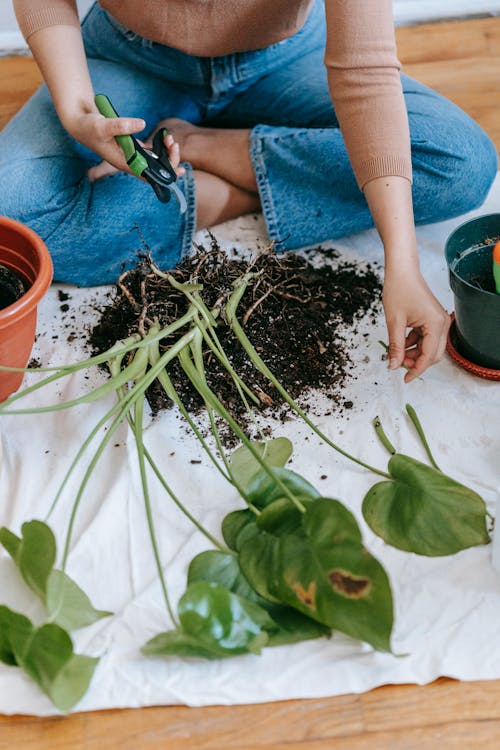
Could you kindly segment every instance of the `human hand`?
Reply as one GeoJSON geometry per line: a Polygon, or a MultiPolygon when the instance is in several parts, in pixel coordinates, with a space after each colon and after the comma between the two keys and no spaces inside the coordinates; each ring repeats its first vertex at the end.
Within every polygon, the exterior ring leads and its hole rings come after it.
{"type": "Polygon", "coordinates": [[[79,142],[100,156],[108,163],[118,170],[130,172],[122,151],[115,139],[116,135],[127,135],[137,133],[145,128],[145,121],[139,118],[129,118],[125,117],[107,118],[100,114],[97,110],[75,114],[63,120],[63,124],[67,131],[79,142]]]}
{"type": "MultiPolygon", "coordinates": [[[[89,169],[88,174],[89,180],[92,182],[120,171],[126,171],[131,172],[123,157],[125,165],[125,170],[109,160],[105,160],[96,166],[89,169]]],[[[179,145],[170,134],[167,134],[164,141],[167,148],[169,160],[178,178],[185,173],[185,168],[179,166],[180,160],[180,154],[179,145]]],[[[148,149],[152,149],[152,134],[145,143],[138,141],[148,149]]],[[[157,127],[153,132],[153,135],[159,128],[157,127]]]]}
{"type": "Polygon", "coordinates": [[[417,268],[413,267],[386,273],[383,292],[383,301],[389,338],[389,369],[395,369],[402,366],[412,371],[406,374],[404,379],[407,384],[421,374],[431,365],[439,361],[445,350],[448,330],[450,325],[450,317],[434,296],[417,268]],[[412,329],[407,333],[408,328],[412,329]]]}

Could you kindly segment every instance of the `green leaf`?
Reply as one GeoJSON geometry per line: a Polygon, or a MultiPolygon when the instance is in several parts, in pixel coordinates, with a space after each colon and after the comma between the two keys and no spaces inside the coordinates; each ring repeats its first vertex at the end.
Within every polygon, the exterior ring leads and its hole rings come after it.
{"type": "Polygon", "coordinates": [[[56,554],[56,544],[54,536],[50,528],[45,523],[35,520],[22,524],[22,540],[5,528],[1,529],[0,541],[5,548],[13,558],[28,586],[45,601],[47,580],[55,562],[56,554]]]}
{"type": "Polygon", "coordinates": [[[221,586],[206,582],[199,582],[189,585],[179,602],[178,610],[180,622],[185,633],[198,639],[208,646],[217,646],[231,653],[259,652],[266,643],[269,638],[263,629],[264,625],[270,626],[270,619],[266,612],[257,605],[230,592],[221,586]]]}
{"type": "MultiPolygon", "coordinates": [[[[254,448],[269,467],[284,467],[292,454],[293,448],[291,441],[284,437],[280,437],[264,442],[252,442],[254,448]]],[[[261,465],[244,444],[232,453],[230,460],[231,469],[242,488],[246,490],[250,481],[256,474],[262,470],[261,465]]]]}
{"type": "MultiPolygon", "coordinates": [[[[303,513],[296,508],[287,498],[281,498],[266,507],[256,519],[256,525],[259,530],[266,531],[277,537],[294,532],[300,533],[302,525],[302,517],[303,513]]],[[[307,499],[302,499],[303,504],[307,507],[311,500],[307,499]]]]}
{"type": "Polygon", "coordinates": [[[4,606],[0,606],[0,648],[1,660],[5,663],[18,666],[35,681],[48,696],[56,707],[63,711],[67,711],[80,700],[86,691],[98,660],[90,657],[74,654],[72,641],[68,633],[57,625],[52,623],[43,625],[36,629],[28,618],[4,606]]]}
{"type": "Polygon", "coordinates": [[[176,656],[196,658],[213,659],[227,658],[237,654],[227,651],[212,644],[208,644],[197,638],[189,635],[180,630],[173,630],[161,633],[151,639],[141,648],[141,652],[147,655],[172,656],[176,656]]]}
{"type": "Polygon", "coordinates": [[[237,541],[240,532],[249,524],[253,523],[255,520],[255,514],[251,511],[246,509],[234,511],[225,516],[222,522],[222,534],[225,542],[229,548],[236,551],[238,550],[237,541]]]}
{"type": "Polygon", "coordinates": [[[188,582],[193,583],[200,580],[209,581],[221,585],[242,597],[255,602],[267,611],[272,620],[272,627],[263,627],[269,635],[269,640],[266,646],[277,646],[325,636],[330,633],[330,629],[314,621],[290,607],[274,604],[264,599],[252,589],[241,571],[237,557],[220,551],[206,551],[195,557],[190,565],[188,575],[188,582]]]}
{"type": "Polygon", "coordinates": [[[242,543],[239,549],[239,563],[243,574],[253,589],[263,598],[273,603],[283,603],[278,591],[280,569],[279,550],[279,539],[264,531],[259,531],[257,524],[253,523],[245,528],[252,531],[242,543]]]}
{"type": "MultiPolygon", "coordinates": [[[[278,499],[284,497],[283,491],[277,483],[263,469],[253,476],[247,487],[247,492],[248,500],[259,509],[264,508],[278,499]]],[[[281,481],[298,499],[309,498],[313,499],[321,496],[320,493],[308,482],[300,475],[290,470],[278,467],[274,469],[274,475],[278,477],[281,481]]]]}
{"type": "Polygon", "coordinates": [[[112,615],[113,613],[95,609],[87,596],[79,586],[68,576],[64,572],[57,570],[52,570],[47,582],[46,603],[51,620],[65,629],[73,630],[90,625],[102,618],[112,615]]]}
{"type": "Polygon", "coordinates": [[[11,557],[15,560],[18,554],[19,547],[21,543],[21,539],[7,528],[3,526],[0,530],[0,543],[5,549],[11,557]]]}
{"type": "Polygon", "coordinates": [[[303,517],[303,534],[285,535],[279,538],[280,581],[277,591],[284,602],[331,628],[368,643],[378,650],[389,651],[393,619],[392,595],[389,580],[382,566],[362,545],[359,530],[352,514],[337,500],[322,498],[309,505],[303,517]]]}
{"type": "Polygon", "coordinates": [[[266,608],[277,627],[274,631],[269,633],[269,640],[266,646],[271,647],[300,642],[306,640],[310,640],[331,635],[331,629],[316,621],[296,610],[288,606],[276,605],[269,603],[266,608]]]}
{"type": "Polygon", "coordinates": [[[68,633],[57,625],[51,623],[42,626],[35,631],[27,652],[22,659],[21,666],[40,686],[52,701],[54,705],[62,711],[68,711],[81,699],[87,690],[98,660],[93,658],[74,654],[72,641],[68,633]]]}
{"type": "Polygon", "coordinates": [[[399,549],[427,556],[441,556],[453,554],[467,548],[488,543],[490,539],[487,531],[485,502],[477,493],[438,471],[408,456],[397,454],[389,460],[388,469],[393,479],[375,484],[367,493],[363,502],[363,515],[370,528],[387,543],[399,549]]]}
{"type": "Polygon", "coordinates": [[[0,661],[8,665],[16,666],[22,658],[31,639],[34,631],[34,627],[28,618],[21,614],[14,611],[1,604],[0,609],[0,661]]]}

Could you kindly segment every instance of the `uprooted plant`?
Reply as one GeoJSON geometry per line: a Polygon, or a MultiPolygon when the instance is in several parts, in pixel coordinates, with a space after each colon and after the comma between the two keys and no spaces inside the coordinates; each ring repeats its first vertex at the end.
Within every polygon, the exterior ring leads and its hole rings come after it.
{"type": "Polygon", "coordinates": [[[91,402],[115,392],[117,398],[80,446],[45,520],[24,523],[21,539],[4,527],[0,532],[0,542],[13,558],[26,582],[45,603],[49,621],[37,627],[24,616],[5,607],[0,607],[0,661],[20,667],[34,678],[59,709],[68,710],[85,693],[97,660],[74,654],[69,631],[89,624],[108,613],[97,611],[65,571],[78,508],[95,466],[120,424],[126,419],[134,436],[150,537],[167,610],[174,628],[157,635],[142,648],[145,654],[217,658],[259,651],[265,647],[325,636],[335,629],[385,652],[391,650],[393,606],[390,583],[383,566],[364,548],[358,522],[338,499],[323,497],[305,478],[285,468],[293,447],[287,438],[250,440],[239,422],[214,391],[206,377],[206,358],[214,357],[229,375],[250,421],[254,420],[252,407],[260,400],[249,382],[244,381],[231,362],[218,336],[218,321],[229,327],[255,369],[317,435],[337,453],[381,478],[367,493],[363,502],[363,517],[374,532],[396,548],[428,556],[447,555],[489,541],[485,503],[476,493],[443,474],[437,466],[413,408],[407,410],[430,460],[430,466],[395,451],[378,420],[375,431],[391,454],[387,471],[377,469],[329,440],[277,380],[247,336],[238,314],[245,291],[259,276],[252,269],[235,280],[232,291],[208,308],[196,277],[186,284],[152,266],[151,272],[185,296],[188,310],[163,328],[144,311],[140,330],[103,353],[72,365],[45,369],[48,376],[3,403],[0,413],[39,413],[91,402]],[[230,512],[222,521],[223,543],[210,534],[177,497],[143,440],[144,394],[155,380],[180,411],[213,464],[238,493],[247,507],[230,512]],[[215,548],[201,553],[190,563],[187,587],[175,611],[169,599],[157,542],[148,483],[148,467],[158,478],[169,496],[215,548]],[[55,380],[106,362],[111,378],[85,395],[70,401],[32,409],[16,409],[18,400],[55,380]],[[61,570],[55,570],[55,542],[47,521],[63,494],[70,477],[97,440],[74,500],[64,546],[61,570]],[[177,391],[168,369],[176,362],[204,403],[216,449],[205,437],[177,391]],[[229,457],[220,435],[221,420],[242,444],[229,457]]]}

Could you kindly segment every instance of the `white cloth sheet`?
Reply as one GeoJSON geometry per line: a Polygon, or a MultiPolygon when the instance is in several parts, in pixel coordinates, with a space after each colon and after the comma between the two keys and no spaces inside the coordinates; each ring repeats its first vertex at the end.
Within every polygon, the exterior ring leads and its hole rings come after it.
{"type": "MultiPolygon", "coordinates": [[[[395,600],[394,652],[405,657],[381,654],[342,635],[300,644],[264,650],[261,656],[248,655],[217,662],[142,657],[138,649],[146,640],[169,626],[148,539],[133,439],[123,425],[98,467],[79,511],[68,570],[99,608],[115,611],[114,616],[73,634],[77,652],[101,657],[89,691],[74,710],[166,704],[238,704],[361,692],[386,683],[428,683],[442,674],[465,680],[500,678],[500,575],[491,567],[491,546],[468,550],[452,557],[428,559],[394,550],[375,537],[365,525],[360,511],[363,495],[376,478],[336,455],[297,420],[277,426],[276,434],[291,437],[296,449],[291,466],[329,496],[341,499],[358,516],[368,548],[383,562],[391,578],[395,600]]],[[[499,476],[500,384],[474,378],[446,357],[420,380],[405,387],[402,372],[388,373],[377,340],[387,336],[382,316],[376,325],[357,326],[354,376],[345,388],[345,399],[354,401],[354,408],[341,416],[319,417],[319,424],[332,438],[367,461],[384,468],[387,456],[369,425],[378,413],[397,448],[418,458],[424,455],[403,408],[408,400],[416,408],[443,470],[481,492],[493,514],[499,476]]],[[[104,403],[38,416],[1,416],[0,427],[3,452],[0,471],[0,523],[18,532],[22,521],[45,516],[66,469],[79,444],[103,413],[104,403]]],[[[173,410],[148,424],[144,439],[179,496],[213,533],[218,535],[222,516],[243,504],[208,462],[173,410]]],[[[70,311],[61,315],[57,287],[53,287],[41,305],[35,354],[44,364],[74,361],[83,353],[80,339],[67,343],[68,332],[75,331],[82,335],[95,319],[95,304],[107,291],[68,288],[70,311]]],[[[156,482],[151,480],[153,504],[169,590],[175,603],[184,590],[188,561],[209,545],[172,504],[156,482]]],[[[453,305],[443,250],[449,232],[467,217],[418,229],[423,271],[437,296],[450,311],[453,305]]],[[[20,670],[0,665],[0,713],[54,714],[52,704],[20,670]]],[[[7,555],[0,551],[0,602],[25,612],[35,620],[42,615],[7,555]]],[[[215,234],[228,246],[250,247],[266,241],[262,223],[249,218],[218,227],[215,234]]],[[[332,243],[349,259],[382,261],[381,245],[373,231],[332,243]]],[[[67,399],[104,376],[94,373],[89,381],[73,378],[26,400],[33,405],[67,399]]],[[[51,518],[61,551],[76,478],[51,518]]],[[[500,183],[498,178],[486,203],[476,214],[500,211],[500,183]]]]}

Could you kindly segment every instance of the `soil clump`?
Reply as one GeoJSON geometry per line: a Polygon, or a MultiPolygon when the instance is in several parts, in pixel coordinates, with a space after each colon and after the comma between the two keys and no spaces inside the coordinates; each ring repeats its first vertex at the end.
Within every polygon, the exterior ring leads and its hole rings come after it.
{"type": "MultiPolygon", "coordinates": [[[[374,324],[380,311],[381,280],[374,265],[361,266],[341,259],[336,251],[319,249],[307,252],[305,257],[291,253],[280,255],[271,250],[259,253],[249,262],[233,251],[232,258],[218,247],[213,236],[210,249],[199,247],[196,254],[186,259],[170,273],[179,283],[194,282],[204,285],[201,294],[209,308],[225,302],[233,290],[233,282],[249,270],[257,275],[244,294],[238,309],[238,317],[248,337],[272,372],[294,398],[304,396],[313,389],[319,389],[329,397],[332,412],[353,406],[342,399],[342,389],[351,368],[352,341],[346,330],[368,314],[374,324]],[[317,250],[321,250],[321,268],[311,261],[319,257],[317,250]]],[[[135,268],[123,273],[118,280],[115,293],[104,309],[90,336],[90,342],[95,352],[103,352],[117,341],[139,331],[147,331],[147,322],[157,319],[163,328],[187,311],[188,303],[183,293],[173,288],[168,281],[156,274],[147,257],[143,256],[135,268]]],[[[221,315],[218,320],[217,334],[235,370],[260,399],[262,411],[282,420],[287,418],[288,409],[275,389],[253,366],[221,315]]],[[[232,380],[208,349],[205,358],[207,383],[244,427],[247,423],[244,406],[238,397],[232,380]]],[[[197,412],[202,406],[201,400],[175,361],[167,370],[188,411],[197,412]]],[[[154,384],[146,394],[153,414],[172,405],[161,388],[154,384]]],[[[175,341],[166,339],[162,343],[163,350],[175,341]]]]}

